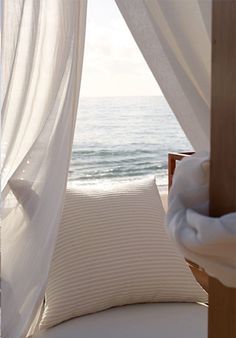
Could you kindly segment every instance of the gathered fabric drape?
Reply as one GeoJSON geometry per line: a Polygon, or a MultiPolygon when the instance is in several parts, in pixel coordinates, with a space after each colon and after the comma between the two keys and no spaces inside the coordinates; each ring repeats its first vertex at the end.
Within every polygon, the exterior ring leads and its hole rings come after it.
{"type": "Polygon", "coordinates": [[[220,282],[229,287],[236,288],[236,211],[219,217],[208,217],[208,211],[209,205],[208,201],[209,197],[209,153],[196,153],[196,154],[180,162],[176,169],[172,187],[169,196],[169,205],[166,222],[170,235],[174,239],[183,255],[200,266],[211,276],[217,278],[220,282]]]}
{"type": "Polygon", "coordinates": [[[61,214],[73,139],[80,85],[84,44],[87,0],[4,0],[2,4],[3,19],[2,24],[2,193],[3,202],[2,223],[2,332],[3,338],[14,338],[25,337],[42,301],[61,214]]]}
{"type": "Polygon", "coordinates": [[[196,151],[209,149],[210,121],[210,81],[211,59],[211,0],[190,0],[115,0],[134,38],[168,102],[191,143],[196,151]]]}

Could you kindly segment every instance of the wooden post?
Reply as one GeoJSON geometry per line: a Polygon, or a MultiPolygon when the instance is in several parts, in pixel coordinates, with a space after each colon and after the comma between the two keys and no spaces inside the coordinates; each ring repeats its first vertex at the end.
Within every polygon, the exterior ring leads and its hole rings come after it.
{"type": "MultiPolygon", "coordinates": [[[[211,114],[211,155],[210,178],[210,216],[220,216],[227,213],[236,211],[236,0],[213,0],[212,21],[212,91],[211,114]]],[[[227,288],[214,278],[210,278],[209,289],[208,334],[208,338],[236,338],[236,288],[227,288]]]]}

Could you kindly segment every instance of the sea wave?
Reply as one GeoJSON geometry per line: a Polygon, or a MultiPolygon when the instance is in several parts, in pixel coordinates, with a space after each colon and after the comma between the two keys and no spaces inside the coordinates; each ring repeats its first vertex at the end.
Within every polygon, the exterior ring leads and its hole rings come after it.
{"type": "Polygon", "coordinates": [[[167,164],[168,152],[172,151],[191,150],[191,147],[166,101],[163,97],[125,97],[120,98],[90,98],[82,99],[80,103],[76,127],[69,174],[69,185],[88,184],[111,184],[118,181],[127,181],[143,177],[155,175],[158,183],[160,187],[166,187],[167,183],[167,164]]]}

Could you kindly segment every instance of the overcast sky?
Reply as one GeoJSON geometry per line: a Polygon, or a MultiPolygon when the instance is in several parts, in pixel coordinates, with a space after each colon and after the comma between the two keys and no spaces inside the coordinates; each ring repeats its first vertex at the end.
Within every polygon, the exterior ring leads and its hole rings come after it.
{"type": "Polygon", "coordinates": [[[81,90],[81,96],[129,96],[162,95],[160,89],[155,80],[135,42],[114,0],[89,0],[88,5],[85,49],[81,90]]]}

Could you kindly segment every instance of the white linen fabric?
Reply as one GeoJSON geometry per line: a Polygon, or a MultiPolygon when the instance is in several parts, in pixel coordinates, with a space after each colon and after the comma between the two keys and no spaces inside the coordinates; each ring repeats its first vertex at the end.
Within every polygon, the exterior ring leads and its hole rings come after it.
{"type": "Polygon", "coordinates": [[[200,1],[194,0],[189,1],[183,0],[115,0],[145,59],[162,90],[170,106],[175,114],[192,145],[197,151],[209,149],[210,121],[210,80],[211,58],[211,0],[200,1]]]}
{"type": "Polygon", "coordinates": [[[127,304],[149,302],[186,302],[207,301],[207,295],[194,279],[182,256],[177,251],[165,232],[164,221],[165,214],[154,178],[113,185],[108,189],[83,187],[67,191],[61,224],[49,275],[45,301],[45,310],[39,328],[44,329],[74,317],[103,310],[110,307],[127,304]]]}
{"type": "Polygon", "coordinates": [[[208,154],[196,154],[189,158],[182,160],[176,169],[172,187],[169,194],[169,208],[167,214],[167,226],[170,234],[177,243],[184,256],[189,259],[198,264],[211,276],[215,277],[228,287],[236,287],[236,212],[228,214],[221,217],[208,217],[209,179],[209,165],[208,154]]]}
{"type": "Polygon", "coordinates": [[[79,92],[83,54],[86,13],[86,0],[6,0],[2,2],[3,16],[2,36],[3,40],[2,65],[3,80],[2,93],[2,186],[4,203],[2,231],[2,333],[4,338],[16,338],[25,336],[42,300],[44,293],[63,203],[72,144],[79,92]]]}
{"type": "Polygon", "coordinates": [[[124,337],[129,338],[207,338],[207,307],[199,304],[167,303],[156,304],[143,304],[123,306],[111,309],[94,314],[81,317],[67,321],[34,336],[32,338],[120,338],[124,337]]]}

